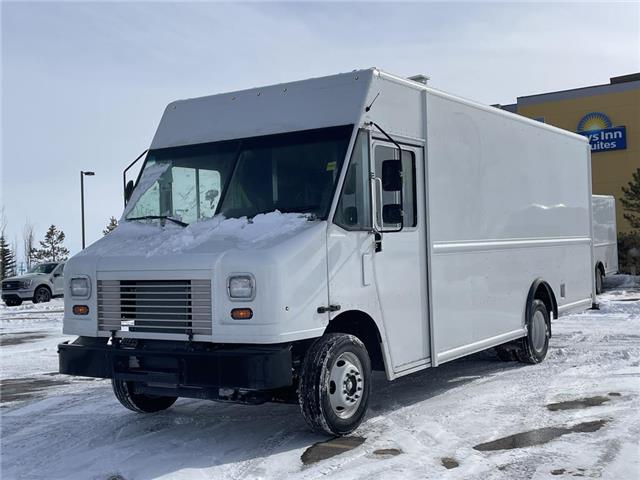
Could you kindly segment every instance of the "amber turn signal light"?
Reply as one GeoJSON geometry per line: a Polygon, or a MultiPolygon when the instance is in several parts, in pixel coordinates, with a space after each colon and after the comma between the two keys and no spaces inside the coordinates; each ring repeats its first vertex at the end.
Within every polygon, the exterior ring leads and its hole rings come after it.
{"type": "Polygon", "coordinates": [[[238,320],[242,320],[251,319],[253,315],[252,309],[248,308],[235,308],[231,310],[231,317],[234,319],[238,320]]]}
{"type": "Polygon", "coordinates": [[[73,308],[73,314],[76,315],[87,315],[89,312],[89,307],[85,305],[74,305],[73,308]]]}

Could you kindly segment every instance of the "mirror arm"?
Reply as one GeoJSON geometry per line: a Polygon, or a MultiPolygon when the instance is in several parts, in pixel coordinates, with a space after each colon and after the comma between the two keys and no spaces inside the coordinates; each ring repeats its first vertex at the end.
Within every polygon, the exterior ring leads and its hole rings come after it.
{"type": "Polygon", "coordinates": [[[124,202],[125,208],[127,203],[126,194],[126,182],[127,184],[126,177],[127,171],[135,165],[149,150],[150,149],[146,149],[132,162],[123,170],[123,192],[124,202]]]}
{"type": "Polygon", "coordinates": [[[369,123],[374,126],[392,143],[397,147],[400,152],[402,152],[402,149],[399,143],[398,143],[385,131],[376,123],[372,121],[369,123]]]}
{"type": "MultiPolygon", "coordinates": [[[[403,151],[399,143],[397,142],[385,131],[375,122],[371,121],[370,124],[374,126],[392,143],[396,146],[399,152],[400,168],[400,173],[402,181],[403,182],[402,152],[403,151]]],[[[403,230],[404,226],[404,211],[403,209],[404,205],[403,190],[403,185],[401,185],[400,194],[400,204],[403,212],[399,229],[392,231],[394,232],[398,232],[403,230]]],[[[380,188],[382,188],[381,181],[380,182],[380,188]]],[[[381,201],[382,199],[382,193],[381,195],[381,201]]]]}

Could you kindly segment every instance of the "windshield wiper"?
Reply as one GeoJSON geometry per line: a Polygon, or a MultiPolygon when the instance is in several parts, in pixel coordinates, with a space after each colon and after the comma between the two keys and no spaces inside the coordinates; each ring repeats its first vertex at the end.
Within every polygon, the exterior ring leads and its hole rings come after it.
{"type": "Polygon", "coordinates": [[[126,218],[126,220],[140,220],[155,219],[168,220],[177,224],[183,227],[187,227],[189,223],[186,223],[168,216],[164,215],[149,215],[145,216],[135,217],[126,218]]]}
{"type": "Polygon", "coordinates": [[[320,207],[320,205],[308,205],[304,206],[300,206],[286,207],[278,208],[283,213],[311,213],[315,214],[315,213],[320,207]]]}

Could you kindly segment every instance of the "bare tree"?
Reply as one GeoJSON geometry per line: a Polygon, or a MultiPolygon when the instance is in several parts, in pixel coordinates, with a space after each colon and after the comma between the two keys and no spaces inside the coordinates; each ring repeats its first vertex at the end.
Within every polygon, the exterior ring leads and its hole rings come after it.
{"type": "Polygon", "coordinates": [[[23,248],[24,260],[27,269],[31,268],[33,261],[35,237],[34,234],[34,225],[27,219],[23,228],[22,235],[22,244],[23,248]]]}
{"type": "Polygon", "coordinates": [[[18,240],[17,236],[14,236],[13,242],[11,244],[11,249],[14,255],[14,270],[15,274],[21,273],[23,272],[19,272],[18,251],[18,240]]]}
{"type": "Polygon", "coordinates": [[[7,220],[4,206],[3,205],[0,209],[0,235],[4,236],[7,225],[7,220]]]}

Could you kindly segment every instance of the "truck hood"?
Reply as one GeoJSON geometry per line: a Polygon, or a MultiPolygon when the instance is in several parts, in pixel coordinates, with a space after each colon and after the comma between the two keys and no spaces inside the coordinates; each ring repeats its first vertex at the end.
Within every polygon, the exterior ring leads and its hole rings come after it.
{"type": "Polygon", "coordinates": [[[162,227],[157,219],[149,223],[141,223],[137,221],[124,221],[113,231],[78,254],[74,259],[85,264],[94,263],[96,271],[141,270],[155,269],[168,270],[175,268],[178,261],[180,269],[210,269],[221,255],[232,250],[261,250],[268,249],[285,241],[318,224],[318,221],[312,220],[305,214],[273,212],[257,215],[253,219],[241,218],[233,218],[227,219],[222,216],[194,223],[184,227],[168,222],[162,227]]]}
{"type": "Polygon", "coordinates": [[[17,281],[34,278],[37,277],[45,277],[49,275],[50,274],[38,273],[28,273],[18,276],[11,277],[3,279],[2,281],[17,281]]]}

